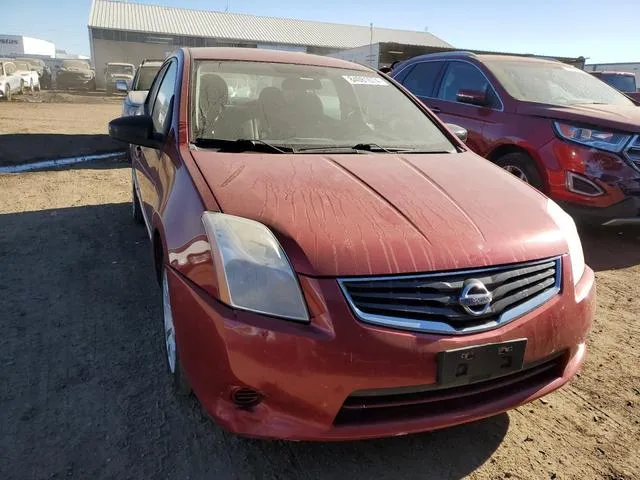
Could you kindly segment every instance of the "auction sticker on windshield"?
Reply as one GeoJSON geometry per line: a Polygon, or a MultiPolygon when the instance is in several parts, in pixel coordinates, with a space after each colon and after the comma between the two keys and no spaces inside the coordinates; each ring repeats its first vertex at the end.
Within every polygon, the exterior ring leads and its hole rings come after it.
{"type": "Polygon", "coordinates": [[[387,86],[390,84],[383,79],[378,77],[364,76],[357,76],[343,75],[343,78],[353,85],[378,85],[387,86]]]}

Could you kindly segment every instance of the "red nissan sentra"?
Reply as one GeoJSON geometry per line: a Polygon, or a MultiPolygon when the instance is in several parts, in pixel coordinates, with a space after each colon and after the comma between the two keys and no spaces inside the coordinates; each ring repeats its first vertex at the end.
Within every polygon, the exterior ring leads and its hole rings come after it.
{"type": "Polygon", "coordinates": [[[147,226],[161,290],[168,366],[178,393],[194,392],[208,413],[225,428],[242,435],[291,439],[340,440],[397,435],[436,429],[494,415],[549,393],[567,383],[585,361],[585,340],[595,309],[594,273],[585,266],[581,244],[573,221],[561,208],[530,186],[472,152],[420,102],[392,80],[366,67],[326,57],[251,49],[181,49],[165,61],[150,90],[142,114],[111,121],[110,136],[139,147],[132,158],[133,218],[147,226]]]}

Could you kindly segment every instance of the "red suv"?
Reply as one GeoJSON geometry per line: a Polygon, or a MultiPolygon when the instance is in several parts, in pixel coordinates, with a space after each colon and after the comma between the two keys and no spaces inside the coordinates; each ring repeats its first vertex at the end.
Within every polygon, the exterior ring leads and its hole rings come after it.
{"type": "Polygon", "coordinates": [[[422,55],[398,65],[390,75],[419,98],[445,121],[461,125],[468,130],[468,147],[541,190],[559,203],[578,220],[590,223],[609,225],[640,224],[640,108],[624,95],[588,73],[560,62],[538,58],[494,55],[480,55],[464,52],[422,55]]]}

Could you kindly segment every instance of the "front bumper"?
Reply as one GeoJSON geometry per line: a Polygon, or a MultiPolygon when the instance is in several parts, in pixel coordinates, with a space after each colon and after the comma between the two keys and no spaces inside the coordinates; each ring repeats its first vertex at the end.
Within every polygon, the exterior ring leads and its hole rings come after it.
{"type": "MultiPolygon", "coordinates": [[[[247,436],[296,440],[346,440],[393,436],[438,429],[492,416],[547,394],[567,383],[582,365],[585,355],[585,340],[595,309],[594,274],[588,267],[576,288],[565,284],[561,293],[545,305],[498,329],[465,336],[443,336],[400,331],[364,324],[354,318],[335,280],[300,278],[312,316],[311,324],[300,324],[234,310],[222,305],[184,277],[168,268],[179,353],[187,377],[204,408],[217,422],[230,431],[247,436]],[[557,355],[559,367],[552,376],[540,381],[519,383],[516,389],[487,392],[459,401],[463,394],[452,389],[448,399],[433,410],[408,408],[403,413],[361,420],[342,421],[345,403],[356,392],[408,388],[433,386],[436,382],[437,369],[436,356],[439,351],[527,337],[525,367],[557,355]],[[263,395],[263,402],[249,409],[239,408],[231,400],[232,391],[240,387],[249,387],[263,395]]],[[[564,268],[570,267],[565,257],[564,268]]]]}
{"type": "Polygon", "coordinates": [[[547,194],[556,201],[579,222],[583,224],[616,226],[630,224],[640,224],[640,171],[621,155],[590,148],[555,139],[539,151],[547,173],[548,189],[547,194]],[[567,172],[576,173],[601,189],[601,194],[589,195],[569,190],[567,172]]]}
{"type": "Polygon", "coordinates": [[[583,207],[572,203],[564,202],[560,202],[561,207],[580,223],[593,225],[612,226],[621,226],[640,225],[640,197],[628,197],[623,200],[611,206],[602,208],[597,208],[583,207]]]}
{"type": "Polygon", "coordinates": [[[94,82],[94,77],[87,78],[83,76],[71,75],[66,74],[64,75],[58,75],[56,81],[58,85],[64,85],[70,87],[86,87],[90,85],[94,82]]]}

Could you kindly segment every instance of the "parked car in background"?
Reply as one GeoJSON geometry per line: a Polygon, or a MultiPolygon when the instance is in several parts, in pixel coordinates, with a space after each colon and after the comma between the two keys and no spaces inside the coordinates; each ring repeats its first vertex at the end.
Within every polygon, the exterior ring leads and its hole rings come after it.
{"type": "Polygon", "coordinates": [[[40,78],[37,72],[25,61],[15,60],[14,63],[17,69],[17,73],[21,78],[21,82],[20,89],[22,94],[28,88],[31,93],[41,90],[40,83],[40,78]]]}
{"type": "Polygon", "coordinates": [[[224,427],[243,435],[292,439],[341,440],[406,434],[467,422],[490,416],[546,395],[569,381],[584,361],[587,334],[595,309],[594,273],[586,266],[574,221],[552,200],[469,150],[457,137],[416,99],[374,70],[338,59],[299,53],[237,48],[181,49],[167,59],[152,84],[141,114],[112,120],[109,127],[111,137],[141,147],[132,164],[132,215],[137,222],[146,225],[162,294],[163,318],[157,322],[165,340],[167,366],[178,393],[194,392],[208,413],[224,427]],[[231,98],[228,80],[244,85],[231,98]]]}
{"type": "Polygon", "coordinates": [[[120,88],[116,88],[121,91],[125,91],[127,95],[124,100],[122,114],[124,116],[134,115],[140,106],[144,103],[149,89],[153,81],[163,62],[162,60],[144,60],[139,66],[133,79],[130,86],[120,83],[120,88]]]}
{"type": "Polygon", "coordinates": [[[34,58],[24,58],[16,58],[17,61],[23,61],[29,64],[31,69],[37,72],[39,77],[39,83],[41,88],[47,89],[51,88],[52,79],[52,75],[50,67],[46,65],[44,61],[40,59],[34,58]]]}
{"type": "MultiPolygon", "coordinates": [[[[140,110],[146,99],[150,87],[156,75],[163,63],[163,60],[144,60],[136,70],[136,74],[132,82],[130,91],[125,81],[119,79],[116,83],[116,90],[123,92],[127,94],[123,101],[122,116],[127,116],[136,115],[140,110]]],[[[134,145],[129,145],[127,149],[127,160],[131,161],[132,157],[136,155],[139,151],[139,147],[134,145]]]]}
{"type": "Polygon", "coordinates": [[[451,52],[417,57],[396,66],[392,73],[393,77],[411,91],[444,121],[458,124],[468,130],[467,145],[476,152],[539,189],[558,202],[578,220],[596,225],[640,224],[640,109],[627,97],[583,70],[552,60],[522,57],[451,52]]]}
{"type": "Polygon", "coordinates": [[[127,86],[130,88],[135,74],[135,66],[127,63],[107,63],[105,70],[105,84],[107,93],[110,94],[116,90],[115,85],[118,80],[126,82],[127,86]]]}
{"type": "Polygon", "coordinates": [[[15,64],[13,61],[6,59],[0,59],[0,99],[11,101],[13,94],[20,93],[22,84],[22,79],[18,72],[15,64]]]}
{"type": "Polygon", "coordinates": [[[56,85],[58,89],[75,89],[96,90],[96,85],[95,73],[87,61],[82,60],[73,59],[63,60],[56,72],[56,85]]]}
{"type": "Polygon", "coordinates": [[[628,72],[597,71],[589,72],[589,73],[599,79],[616,89],[622,92],[631,98],[637,101],[640,101],[640,92],[636,84],[636,77],[634,73],[628,72]]]}

